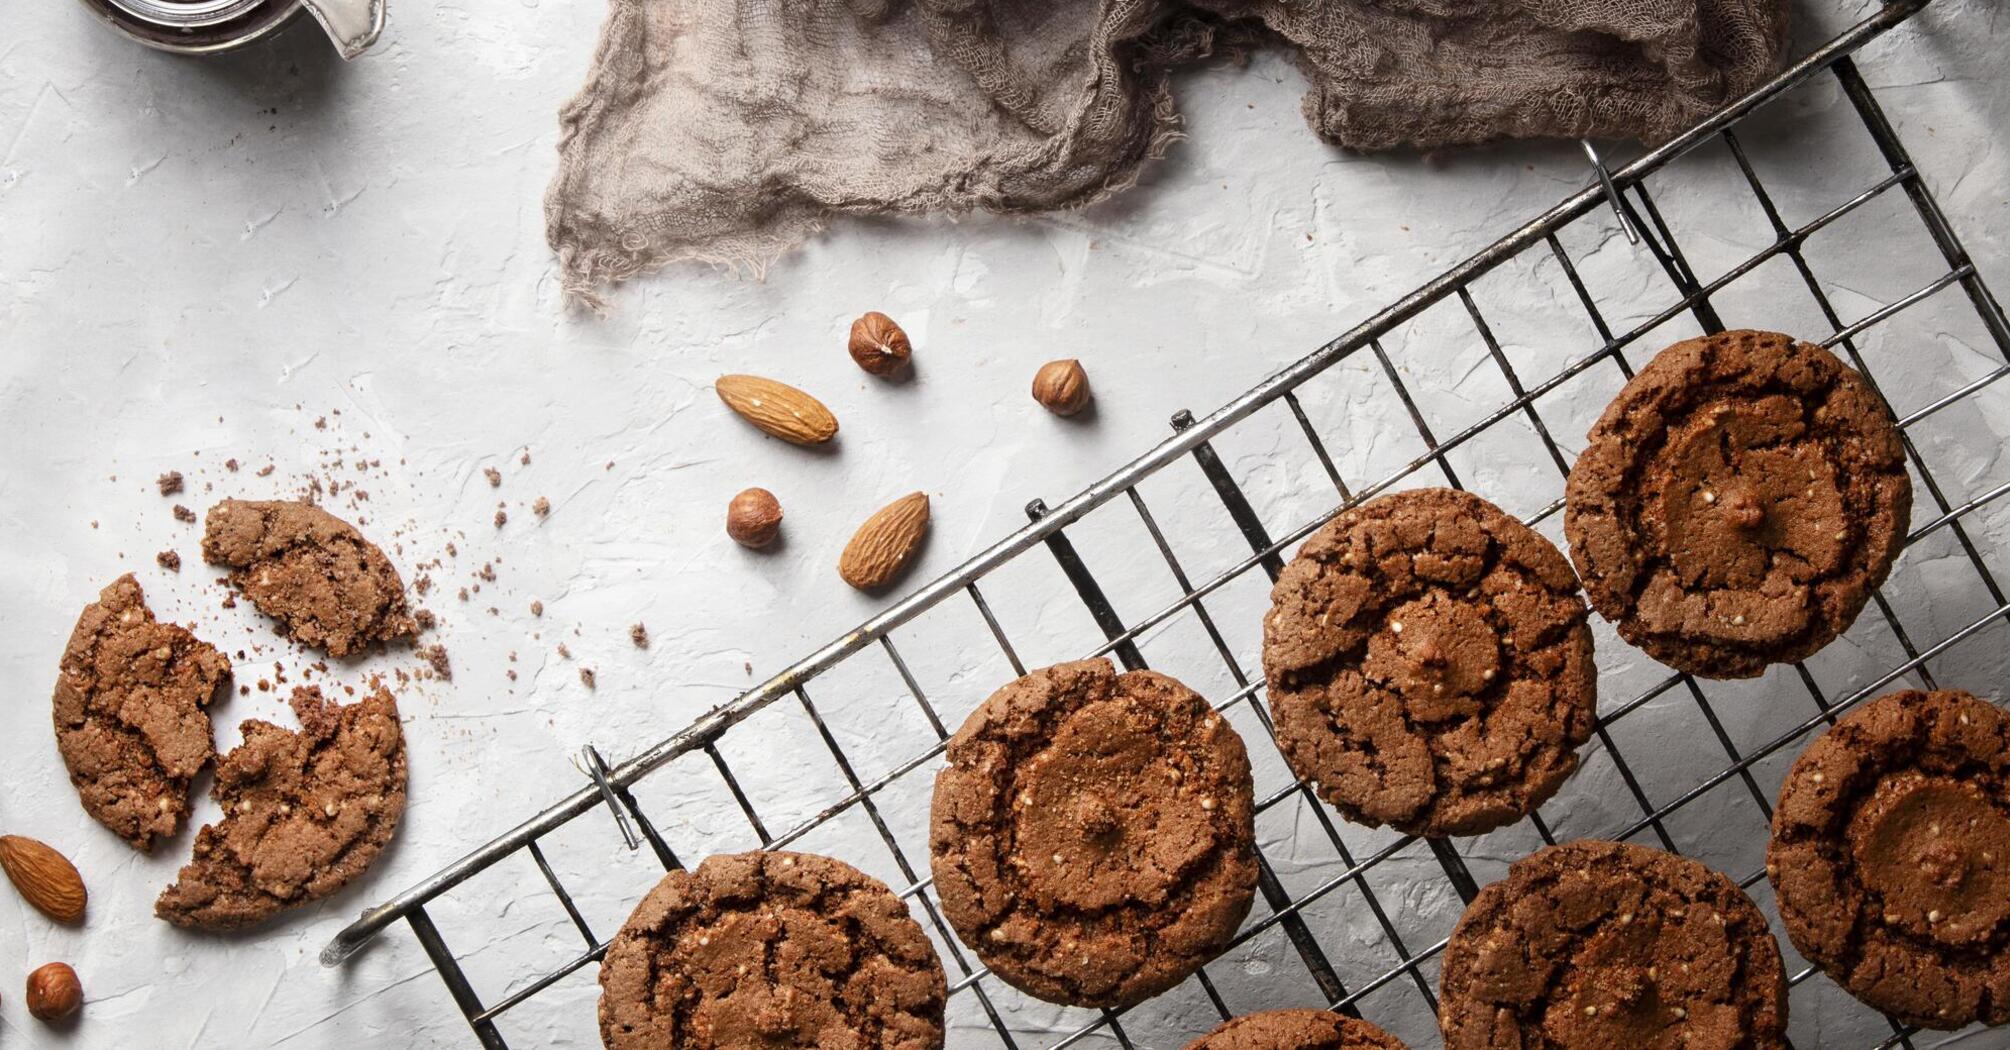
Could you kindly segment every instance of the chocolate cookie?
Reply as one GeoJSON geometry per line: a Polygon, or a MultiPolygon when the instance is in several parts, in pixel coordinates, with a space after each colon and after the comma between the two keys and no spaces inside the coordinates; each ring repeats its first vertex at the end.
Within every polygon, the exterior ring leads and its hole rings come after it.
{"type": "Polygon", "coordinates": [[[1511,865],[1507,879],[1485,887],[1469,905],[1446,946],[1441,981],[1440,1020],[1447,1050],[1493,1050],[1500,1047],[1669,1047],[1762,1050],[1784,1047],[1788,1004],[1782,956],[1762,914],[1732,880],[1693,861],[1657,850],[1623,843],[1582,840],[1548,847],[1511,865]]]}
{"type": "Polygon", "coordinates": [[[1549,798],[1578,765],[1576,750],[1594,730],[1596,681],[1588,614],[1566,559],[1549,541],[1481,498],[1446,488],[1391,493],[1345,512],[1311,536],[1278,578],[1265,622],[1263,660],[1278,743],[1294,771],[1351,820],[1427,836],[1480,833],[1519,820],[1549,798]]]}
{"type": "Polygon", "coordinates": [[[611,1050],[727,1050],[780,1047],[930,1050],[944,1046],[945,978],[933,948],[902,902],[884,884],[835,859],[778,851],[709,857],[694,871],[672,871],[646,896],[610,944],[601,967],[600,1024],[603,1042],[611,1050]]]}
{"type": "Polygon", "coordinates": [[[1188,1045],[1184,1050],[1406,1050],[1405,1044],[1372,1024],[1326,1011],[1307,1009],[1271,1011],[1243,1016],[1228,1021],[1188,1045]]]}
{"type": "Polygon", "coordinates": [[[414,634],[418,627],[408,610],[404,584],[388,558],[352,526],[316,506],[302,502],[225,500],[209,510],[201,548],[208,563],[230,568],[229,581],[296,640],[341,658],[362,651],[371,644],[414,634]]]}
{"type": "Polygon", "coordinates": [[[1807,658],[1847,629],[1885,577],[1904,544],[1912,497],[1900,439],[1889,412],[1862,377],[1825,350],[1774,332],[1732,331],[1675,344],[1659,354],[1624,387],[1589,433],[1589,445],[1569,472],[1565,532],[1594,609],[1614,623],[1622,637],[1671,667],[1713,678],[1755,677],[1771,664],[1807,658]]]}
{"type": "Polygon", "coordinates": [[[930,830],[931,864],[944,913],[959,935],[1001,979],[1050,1003],[1111,1007],[1130,1005],[1172,987],[1225,947],[1249,909],[1259,873],[1253,847],[1253,787],[1247,754],[1238,735],[1202,698],[1170,677],[1145,670],[1117,674],[1106,660],[1088,660],[1039,669],[1001,688],[976,709],[947,745],[947,764],[935,781],[930,830]]]}
{"type": "Polygon", "coordinates": [[[130,573],[110,583],[80,616],[63,655],[52,704],[57,745],[86,811],[138,850],[150,851],[155,836],[171,837],[189,811],[189,781],[215,756],[209,717],[204,710],[232,669],[227,657],[177,625],[157,621],[145,603],[143,590],[130,573]]]}
{"type": "Polygon", "coordinates": [[[1917,1026],[1949,1030],[1977,1021],[1992,1025],[2010,1024],[2010,714],[1965,693],[1905,691],[1883,696],[1841,720],[1804,750],[1787,775],[1775,813],[1767,867],[1790,939],[1802,954],[1861,1001],[1917,1026]]]}
{"type": "Polygon", "coordinates": [[[367,869],[393,835],[405,804],[406,760],[395,700],[381,685],[355,704],[337,706],[312,686],[296,688],[290,702],[303,727],[297,733],[254,719],[242,723],[243,742],[218,763],[212,795],[224,810],[222,819],[199,830],[192,859],[156,901],[156,915],[178,926],[224,931],[255,924],[284,909],[327,897],[367,869]]]}

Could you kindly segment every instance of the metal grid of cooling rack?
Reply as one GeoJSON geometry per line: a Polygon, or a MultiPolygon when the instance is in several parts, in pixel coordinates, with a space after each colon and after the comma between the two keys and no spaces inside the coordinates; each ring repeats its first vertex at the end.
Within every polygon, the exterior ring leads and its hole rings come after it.
{"type": "MultiPolygon", "coordinates": [[[[786,671],[635,757],[609,768],[587,749],[589,783],[553,806],[359,919],[323,951],[323,962],[337,965],[387,926],[404,921],[421,943],[481,1046],[506,1047],[500,1021],[564,978],[597,962],[605,948],[541,846],[556,830],[605,803],[634,848],[636,828],[666,870],[683,863],[630,788],[685,755],[713,767],[763,848],[786,847],[841,816],[863,814],[906,883],[895,886],[941,939],[953,997],[968,996],[1005,1047],[1023,1046],[999,1003],[999,986],[956,941],[933,900],[926,859],[901,845],[916,840],[879,801],[890,785],[928,772],[951,730],[897,646],[892,632],[939,605],[967,599],[1015,674],[1027,670],[982,587],[995,570],[1043,548],[1103,635],[1084,655],[1111,655],[1127,668],[1144,667],[1140,636],[1177,615],[1193,615],[1236,688],[1215,703],[1224,712],[1240,706],[1267,731],[1261,675],[1244,668],[1205,601],[1242,576],[1276,577],[1285,552],[1338,511],[1416,475],[1460,486],[1450,454],[1506,419],[1526,420],[1556,468],[1558,490],[1570,464],[1536,405],[1539,398],[1603,361],[1632,376],[1627,352],[1662,324],[1686,314],[1706,332],[1724,329],[1712,297],[1769,262],[1787,260],[1826,319],[1831,334],[1821,341],[1877,382],[1857,343],[1864,334],[1932,296],[1963,294],[2004,363],[1899,419],[1910,464],[1925,496],[1907,546],[1944,531],[1987,591],[1988,611],[1934,641],[1916,643],[1882,593],[1873,604],[1904,654],[1873,677],[1826,691],[1805,665],[1795,668],[1819,713],[1742,751],[1703,688],[1687,675],[1670,673],[1622,703],[1605,705],[1595,732],[1639,814],[1605,837],[1648,836],[1664,849],[1677,849],[1666,822],[1720,784],[1743,788],[1768,819],[1772,809],[1751,769],[1906,674],[1937,688],[1927,661],[1995,622],[2010,623],[2010,602],[1963,518],[2010,491],[2007,483],[1954,503],[1921,454],[1910,428],[2010,374],[2010,327],[1851,59],[1859,48],[1918,12],[1929,0],[1896,0],[1708,121],[1614,172],[1204,419],[1177,413],[1169,440],[1063,504],[1030,503],[1028,525],[786,671]],[[1880,154],[1880,177],[1845,202],[1801,225],[1789,225],[1733,129],[1750,114],[1793,89],[1831,77],[1880,154]],[[526,854],[581,935],[583,946],[556,968],[522,975],[494,1002],[480,997],[428,908],[471,876],[526,854]],[[1938,277],[1852,322],[1845,322],[1802,253],[1809,237],[1894,190],[1902,195],[1946,265],[1938,277]],[[1647,186],[1647,179],[1678,156],[1721,141],[1771,228],[1771,244],[1711,280],[1700,280],[1647,186]],[[1483,418],[1449,435],[1438,436],[1382,341],[1396,326],[1441,303],[1462,310],[1513,396],[1483,418]],[[1554,261],[1600,341],[1598,348],[1539,381],[1519,375],[1470,289],[1475,280],[1525,253],[1554,261]],[[1426,451],[1392,474],[1350,486],[1297,393],[1302,384],[1356,355],[1366,355],[1400,400],[1426,451]],[[777,832],[720,745],[737,724],[777,703],[810,726],[843,776],[844,789],[808,818],[777,832]],[[926,721],[935,743],[876,777],[862,775],[810,693],[809,684],[840,664],[876,650],[926,721]],[[1213,442],[1259,410],[1277,404],[1289,411],[1339,503],[1281,536],[1272,536],[1213,442]],[[1636,230],[1672,297],[1666,308],[1631,329],[1616,331],[1557,234],[1609,205],[1636,230]],[[1098,507],[1127,501],[1177,586],[1178,597],[1151,614],[1126,623],[1066,530],[1098,507]],[[1614,738],[1618,722],[1668,696],[1692,701],[1723,754],[1721,769],[1657,805],[1614,738]],[[1195,462],[1250,553],[1214,576],[1191,578],[1138,484],[1174,462],[1195,462]]],[[[1350,849],[1327,811],[1300,782],[1260,796],[1257,811],[1298,803],[1339,861],[1313,885],[1290,891],[1261,853],[1261,904],[1235,942],[1279,934],[1327,1003],[1344,1013],[1387,984],[1411,985],[1432,1009],[1437,1003],[1426,969],[1446,944],[1404,937],[1369,878],[1378,866],[1414,850],[1463,902],[1479,887],[1457,842],[1400,837],[1366,851],[1350,849]],[[1371,979],[1346,981],[1305,917],[1307,907],[1343,887],[1357,891],[1396,962],[1371,979]]],[[[1103,1011],[1040,1045],[1134,1044],[1123,1011],[1103,1011]]],[[[1205,968],[1191,980],[1221,1018],[1232,1012],[1205,968]]],[[[1911,1046],[1911,1031],[1889,1019],[1882,1046],[1911,1046]]],[[[1557,839],[1539,812],[1527,822],[1545,844],[1557,839]]],[[[1560,497],[1526,519],[1537,524],[1562,510],[1560,497]]],[[[1765,878],[1756,870],[1738,880],[1749,889],[1765,878]]],[[[1794,986],[1817,976],[1804,968],[1789,977],[1794,986]]]]}

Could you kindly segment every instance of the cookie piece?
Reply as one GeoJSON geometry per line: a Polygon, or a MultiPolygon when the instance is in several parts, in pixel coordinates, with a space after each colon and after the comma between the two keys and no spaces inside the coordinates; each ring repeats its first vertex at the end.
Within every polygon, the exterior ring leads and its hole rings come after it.
{"type": "Polygon", "coordinates": [[[1107,660],[1087,660],[1037,670],[1000,688],[975,710],[947,745],[947,764],[935,781],[930,828],[931,865],[943,912],[958,934],[1001,979],[1045,1001],[1084,1006],[1126,1007],[1172,987],[1225,947],[1248,911],[1259,874],[1253,846],[1253,785],[1246,750],[1237,733],[1198,695],[1169,676],[1143,670],[1117,674],[1107,660]]]}
{"type": "Polygon", "coordinates": [[[1586,608],[1564,556],[1544,537],[1476,495],[1449,489],[1419,489],[1389,494],[1342,513],[1311,536],[1279,576],[1265,622],[1263,660],[1277,740],[1293,770],[1348,819],[1425,836],[1476,834],[1514,822],[1533,811],[1578,767],[1577,751],[1595,727],[1596,677],[1586,608]]]}
{"type": "Polygon", "coordinates": [[[1291,1009],[1251,1014],[1229,1020],[1187,1046],[1184,1050],[1408,1050],[1404,1043],[1370,1023],[1323,1010],[1291,1009]]]}
{"type": "Polygon", "coordinates": [[[406,759],[395,699],[379,684],[361,700],[344,707],[324,698],[316,686],[295,688],[290,702],[303,728],[295,732],[255,719],[242,723],[243,742],[218,763],[212,795],[225,812],[222,819],[199,830],[191,860],[155,903],[156,916],[179,926],[212,930],[236,929],[263,921],[280,911],[326,897],[365,871],[392,837],[406,802],[406,759]]]}
{"type": "Polygon", "coordinates": [[[215,757],[209,717],[204,710],[232,670],[228,658],[178,625],[156,621],[133,574],[113,580],[82,612],[65,649],[51,703],[58,747],[86,812],[138,850],[150,851],[155,836],[171,838],[188,812],[190,780],[215,757]]]}
{"type": "Polygon", "coordinates": [[[760,852],[709,857],[694,871],[672,871],[646,896],[611,942],[601,968],[599,1015],[603,1044],[611,1050],[726,1050],[777,1047],[841,1047],[928,1050],[943,1047],[946,982],[934,950],[903,902],[882,883],[835,859],[807,854],[760,852]]]}
{"type": "Polygon", "coordinates": [[[320,648],[339,658],[359,653],[372,644],[414,634],[418,628],[408,609],[403,582],[387,557],[352,526],[316,506],[304,502],[224,500],[208,512],[202,546],[205,562],[230,568],[229,581],[262,612],[280,621],[283,631],[305,645],[320,648]]]}
{"type": "Polygon", "coordinates": [[[1732,880],[1694,861],[1655,849],[1617,842],[1579,840],[1546,848],[1511,865],[1507,878],[1484,888],[1467,908],[1446,946],[1442,973],[1440,1020],[1447,1050],[1492,1050],[1499,1047],[1708,1047],[1720,1050],[1767,1050],[1784,1047],[1788,1005],[1782,956],[1761,912],[1732,880]]]}
{"type": "Polygon", "coordinates": [[[1785,780],[1775,812],[1767,868],[1789,938],[1801,953],[1859,1000],[1917,1026],[1950,1030],[1977,1021],[1992,1025],[2010,1024],[2010,714],[1962,691],[1903,691],[1878,698],[1842,719],[1801,753],[1785,780]]]}
{"type": "Polygon", "coordinates": [[[1904,544],[1912,495],[1900,438],[1889,412],[1862,376],[1824,349],[1774,332],[1731,331],[1675,344],[1660,353],[1624,387],[1599,419],[1568,478],[1565,532],[1594,609],[1616,625],[1622,637],[1671,667],[1712,678],[1754,677],[1771,665],[1809,657],[1848,628],[1885,577],[1904,544]]]}

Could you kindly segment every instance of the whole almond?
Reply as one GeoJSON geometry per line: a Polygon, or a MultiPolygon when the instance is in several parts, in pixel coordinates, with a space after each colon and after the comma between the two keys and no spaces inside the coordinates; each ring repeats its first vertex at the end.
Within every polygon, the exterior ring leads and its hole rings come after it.
{"type": "Polygon", "coordinates": [[[774,380],[748,375],[725,375],[716,382],[715,389],[722,401],[732,410],[766,433],[799,445],[813,445],[829,442],[839,430],[838,420],[820,401],[800,390],[774,380]]]}
{"type": "Polygon", "coordinates": [[[851,326],[848,347],[850,355],[862,369],[875,375],[886,376],[895,372],[910,359],[911,342],[902,328],[883,312],[870,311],[855,320],[851,326]]]}
{"type": "Polygon", "coordinates": [[[906,567],[918,549],[929,525],[930,505],[926,493],[915,492],[894,501],[873,514],[860,526],[843,551],[837,568],[847,584],[861,590],[872,590],[888,584],[906,567]]]}
{"type": "Polygon", "coordinates": [[[0,836],[0,865],[25,900],[51,918],[61,923],[74,923],[82,919],[87,903],[87,891],[75,866],[59,852],[38,840],[16,835],[0,836]]]}
{"type": "Polygon", "coordinates": [[[733,541],[754,550],[768,546],[778,537],[783,515],[779,502],[771,492],[763,488],[753,487],[739,492],[728,504],[726,530],[733,541]]]}
{"type": "Polygon", "coordinates": [[[59,1020],[77,1011],[83,1003],[81,984],[74,969],[67,964],[56,962],[47,964],[33,971],[27,978],[25,996],[27,1008],[33,1017],[46,1022],[59,1020]]]}
{"type": "Polygon", "coordinates": [[[1085,370],[1076,359],[1065,359],[1049,362],[1041,367],[1034,378],[1031,393],[1035,400],[1058,415],[1072,416],[1087,406],[1091,397],[1085,370]]]}

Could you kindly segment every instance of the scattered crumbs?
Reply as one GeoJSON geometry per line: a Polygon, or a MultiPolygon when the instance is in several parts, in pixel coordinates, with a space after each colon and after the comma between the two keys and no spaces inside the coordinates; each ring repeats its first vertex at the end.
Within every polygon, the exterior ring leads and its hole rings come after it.
{"type": "Polygon", "coordinates": [[[521,452],[519,459],[520,465],[527,466],[531,464],[531,454],[527,448],[521,452]]]}
{"type": "Polygon", "coordinates": [[[314,425],[317,430],[327,430],[327,421],[325,416],[316,419],[314,425]]]}
{"type": "Polygon", "coordinates": [[[517,651],[511,649],[508,653],[508,660],[513,663],[518,661],[517,651]]]}
{"type": "Polygon", "coordinates": [[[454,557],[458,557],[458,552],[457,545],[452,542],[448,542],[446,545],[446,549],[449,556],[454,557]]]}
{"type": "Polygon", "coordinates": [[[540,518],[544,518],[549,514],[551,507],[549,500],[543,496],[539,496],[534,501],[531,508],[534,514],[540,518]]]}
{"type": "Polygon", "coordinates": [[[269,692],[271,689],[271,684],[269,680],[264,678],[259,678],[256,683],[256,687],[259,692],[269,692]]]}
{"type": "Polygon", "coordinates": [[[479,578],[487,582],[495,582],[497,575],[492,562],[485,562],[477,574],[479,578]]]}
{"type": "Polygon", "coordinates": [[[171,549],[158,552],[156,556],[157,563],[162,567],[171,571],[180,571],[181,559],[179,553],[171,549]]]}
{"type": "Polygon", "coordinates": [[[240,468],[239,461],[234,457],[226,460],[224,465],[227,470],[231,472],[237,472],[240,468]]]}
{"type": "Polygon", "coordinates": [[[494,517],[494,523],[495,527],[500,528],[506,524],[508,519],[506,511],[500,507],[496,511],[494,517]]]}
{"type": "Polygon", "coordinates": [[[241,684],[238,687],[238,692],[239,696],[247,696],[250,694],[251,690],[250,686],[241,684]]]}
{"type": "Polygon", "coordinates": [[[470,596],[468,588],[463,587],[458,590],[458,597],[460,601],[468,601],[470,596]]]}
{"type": "Polygon", "coordinates": [[[429,609],[421,608],[414,612],[414,619],[421,630],[428,631],[435,629],[438,623],[436,615],[429,609]]]}
{"type": "Polygon", "coordinates": [[[160,475],[157,479],[157,484],[160,494],[164,496],[172,495],[183,491],[184,485],[184,476],[178,471],[170,471],[160,475]]]}
{"type": "Polygon", "coordinates": [[[613,460],[609,460],[605,465],[604,470],[611,471],[615,464],[613,460]]]}
{"type": "Polygon", "coordinates": [[[562,642],[557,645],[557,652],[563,658],[570,659],[572,654],[567,646],[562,642]]]}
{"type": "Polygon", "coordinates": [[[629,629],[629,636],[633,644],[638,648],[645,649],[649,648],[649,636],[645,624],[639,622],[632,625],[629,629]]]}
{"type": "Polygon", "coordinates": [[[580,680],[587,688],[591,689],[596,688],[596,675],[593,669],[586,667],[580,667],[578,672],[580,680]]]}
{"type": "Polygon", "coordinates": [[[257,470],[256,475],[261,478],[269,476],[275,471],[275,465],[268,464],[257,470]]]}
{"type": "Polygon", "coordinates": [[[750,662],[743,662],[744,671],[747,676],[750,676],[754,673],[750,662]]]}
{"type": "Polygon", "coordinates": [[[195,512],[191,509],[184,505],[176,504],[171,511],[175,519],[187,523],[194,523],[197,519],[195,512]]]}
{"type": "Polygon", "coordinates": [[[422,573],[415,578],[414,589],[419,595],[424,596],[428,594],[432,588],[433,581],[429,573],[422,573]]]}
{"type": "Polygon", "coordinates": [[[438,643],[420,648],[419,654],[427,663],[438,678],[445,681],[451,681],[453,677],[449,654],[444,646],[438,643]]]}
{"type": "Polygon", "coordinates": [[[93,530],[97,530],[100,526],[98,521],[94,519],[90,521],[90,526],[93,530]]]}
{"type": "Polygon", "coordinates": [[[541,600],[533,599],[530,604],[530,610],[533,616],[542,617],[544,610],[544,606],[541,600]]]}
{"type": "Polygon", "coordinates": [[[518,673],[513,669],[506,669],[506,675],[509,680],[513,682],[518,680],[518,673]]]}
{"type": "Polygon", "coordinates": [[[489,484],[493,487],[499,487],[502,482],[502,477],[499,471],[493,467],[484,467],[483,472],[489,484]]]}
{"type": "Polygon", "coordinates": [[[498,607],[494,606],[489,606],[486,612],[493,617],[499,617],[500,613],[498,607]]]}
{"type": "Polygon", "coordinates": [[[234,609],[238,606],[235,593],[228,593],[220,603],[222,608],[227,609],[234,609]]]}

